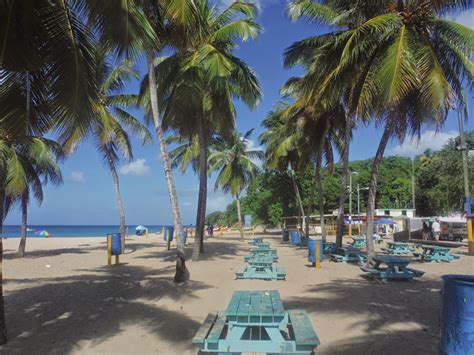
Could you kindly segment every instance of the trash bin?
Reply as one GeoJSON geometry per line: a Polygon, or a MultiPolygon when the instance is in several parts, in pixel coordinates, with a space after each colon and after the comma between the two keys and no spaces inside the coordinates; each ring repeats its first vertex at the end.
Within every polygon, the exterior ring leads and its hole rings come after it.
{"type": "Polygon", "coordinates": [[[462,275],[444,275],[442,278],[444,283],[441,292],[440,327],[440,334],[439,353],[444,354],[455,355],[474,354],[474,276],[462,275]]]}
{"type": "Polygon", "coordinates": [[[292,231],[291,232],[291,244],[294,245],[299,246],[301,243],[301,239],[300,234],[298,230],[294,230],[292,231]]]}
{"type": "Polygon", "coordinates": [[[115,256],[120,255],[122,251],[121,238],[121,234],[119,233],[116,233],[112,234],[112,247],[111,254],[115,256]]]}
{"type": "Polygon", "coordinates": [[[289,231],[287,229],[283,229],[282,234],[282,241],[284,242],[288,242],[289,240],[289,231]]]}
{"type": "Polygon", "coordinates": [[[320,262],[322,262],[324,258],[324,251],[323,242],[322,240],[318,240],[311,238],[309,238],[308,243],[308,261],[312,263],[316,263],[316,245],[318,242],[319,246],[320,262]]]}
{"type": "Polygon", "coordinates": [[[164,241],[168,241],[168,237],[170,242],[173,241],[174,227],[165,227],[164,240],[164,241]]]}

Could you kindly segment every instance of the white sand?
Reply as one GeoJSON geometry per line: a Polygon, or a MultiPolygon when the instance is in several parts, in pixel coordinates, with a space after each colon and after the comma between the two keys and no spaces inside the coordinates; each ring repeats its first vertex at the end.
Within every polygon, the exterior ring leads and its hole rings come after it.
{"type": "MultiPolygon", "coordinates": [[[[29,239],[27,243],[27,257],[18,260],[15,255],[19,239],[4,240],[4,290],[9,342],[0,352],[6,354],[25,353],[131,353],[196,354],[197,350],[191,343],[192,338],[209,311],[225,309],[234,290],[276,289],[280,291],[285,308],[302,308],[308,311],[322,343],[318,350],[318,354],[437,354],[439,328],[438,324],[440,276],[444,274],[474,274],[474,256],[468,256],[465,248],[456,249],[462,259],[450,264],[431,264],[411,263],[413,267],[427,272],[419,281],[409,282],[380,283],[364,279],[358,266],[323,262],[320,270],[313,269],[307,261],[307,249],[280,244],[280,237],[268,237],[280,258],[278,264],[286,267],[288,271],[287,281],[271,281],[235,280],[234,272],[245,264],[243,259],[250,249],[249,243],[240,243],[236,237],[217,237],[206,240],[206,252],[201,261],[187,263],[192,279],[182,287],[173,283],[175,252],[166,250],[165,243],[155,234],[151,238],[135,237],[128,241],[127,255],[121,256],[121,266],[106,267],[105,238],[71,238],[29,239]]],[[[187,254],[191,255],[193,245],[187,245],[187,254]]]]}

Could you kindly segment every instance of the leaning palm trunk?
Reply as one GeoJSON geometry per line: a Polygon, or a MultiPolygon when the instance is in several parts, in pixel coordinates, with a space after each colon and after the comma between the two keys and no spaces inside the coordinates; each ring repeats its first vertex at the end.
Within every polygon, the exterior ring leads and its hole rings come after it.
{"type": "Polygon", "coordinates": [[[344,209],[347,196],[347,189],[349,170],[349,153],[351,134],[352,125],[352,121],[350,117],[346,117],[344,136],[344,140],[345,139],[342,157],[343,171],[340,188],[339,206],[337,222],[336,243],[336,247],[341,247],[342,243],[344,224],[344,209]]]}
{"type": "Polygon", "coordinates": [[[236,197],[237,209],[238,219],[239,229],[241,237],[241,241],[245,240],[244,239],[243,227],[241,211],[241,208],[240,201],[238,193],[236,197]]]}
{"type": "Polygon", "coordinates": [[[177,251],[176,270],[174,278],[174,282],[185,282],[189,277],[189,273],[186,267],[185,262],[186,258],[185,253],[183,235],[183,228],[175,185],[172,174],[171,164],[164,137],[164,134],[159,115],[158,101],[156,80],[154,66],[154,57],[152,53],[148,51],[147,56],[147,60],[149,83],[150,100],[152,108],[152,114],[157,136],[159,141],[161,154],[167,183],[174,222],[177,242],[177,251]]]}
{"type": "Polygon", "coordinates": [[[207,197],[207,145],[202,118],[199,118],[197,123],[200,154],[199,157],[199,177],[200,181],[199,185],[198,208],[197,212],[195,242],[193,252],[192,261],[198,261],[200,253],[204,252],[204,233],[206,209],[207,197]]]}
{"type": "Polygon", "coordinates": [[[321,169],[322,161],[322,147],[318,153],[318,154],[315,172],[315,176],[317,184],[318,191],[319,197],[319,205],[320,223],[322,240],[326,242],[326,230],[325,226],[324,207],[324,191],[322,181],[321,169]]]}
{"type": "Polygon", "coordinates": [[[26,246],[27,232],[27,219],[28,197],[28,192],[26,191],[22,193],[21,198],[22,223],[21,228],[21,237],[18,251],[17,253],[19,257],[24,257],[25,253],[26,246]]]}
{"type": "Polygon", "coordinates": [[[366,237],[368,264],[373,264],[374,251],[373,234],[373,224],[375,204],[376,197],[377,183],[380,166],[383,158],[384,152],[393,129],[394,121],[393,117],[389,115],[388,119],[375,156],[373,161],[371,174],[369,184],[367,211],[367,216],[366,237]]]}
{"type": "Polygon", "coordinates": [[[123,254],[125,250],[126,225],[125,212],[124,206],[120,191],[119,179],[114,162],[110,153],[107,149],[106,152],[106,156],[114,183],[115,192],[117,203],[119,210],[120,220],[120,224],[121,246],[122,248],[121,253],[123,254]]]}
{"type": "Polygon", "coordinates": [[[6,344],[7,340],[7,336],[5,318],[4,302],[3,293],[3,272],[2,274],[3,266],[3,235],[2,237],[3,229],[3,223],[5,216],[5,203],[6,195],[4,186],[5,180],[0,178],[0,345],[6,344]]]}

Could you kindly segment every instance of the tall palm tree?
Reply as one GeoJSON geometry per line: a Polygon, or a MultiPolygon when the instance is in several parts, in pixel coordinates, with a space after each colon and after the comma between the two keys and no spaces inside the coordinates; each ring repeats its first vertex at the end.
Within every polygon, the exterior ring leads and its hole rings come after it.
{"type": "MultiPolygon", "coordinates": [[[[293,63],[318,56],[317,62],[327,53],[331,43],[335,55],[331,57],[331,66],[324,74],[323,80],[315,80],[306,88],[319,98],[345,95],[351,113],[360,118],[374,118],[379,125],[385,126],[373,163],[370,181],[367,220],[367,235],[373,235],[373,215],[379,168],[389,138],[394,135],[403,140],[407,134],[419,134],[423,124],[430,121],[438,125],[442,124],[450,108],[465,108],[463,81],[472,84],[473,74],[471,57],[474,47],[473,30],[440,17],[449,10],[466,8],[470,1],[381,1],[381,6],[375,6],[371,9],[364,5],[336,1],[319,4],[309,0],[292,1],[293,13],[296,17],[305,16],[341,27],[337,31],[295,44],[287,53],[288,62],[293,63]],[[349,82],[345,79],[349,77],[353,79],[349,82]]],[[[368,238],[367,249],[370,264],[374,253],[372,238],[368,238]]]]}
{"type": "Polygon", "coordinates": [[[209,174],[215,171],[219,170],[215,185],[215,189],[221,188],[226,192],[230,192],[232,196],[236,199],[237,206],[238,220],[241,239],[244,239],[240,200],[241,193],[250,183],[255,177],[259,169],[256,163],[256,159],[263,159],[264,155],[263,151],[254,149],[249,149],[249,139],[254,129],[248,131],[242,136],[236,132],[232,135],[231,139],[224,139],[209,156],[209,161],[210,165],[209,174]]]}
{"type": "Polygon", "coordinates": [[[56,185],[62,183],[62,175],[56,162],[58,158],[64,154],[61,146],[55,142],[44,138],[29,137],[21,142],[10,142],[11,147],[7,170],[6,171],[6,194],[10,196],[11,201],[19,201],[22,214],[21,237],[17,255],[22,258],[25,254],[27,232],[27,211],[31,193],[40,204],[43,199],[43,187],[48,181],[56,185]]]}
{"type": "Polygon", "coordinates": [[[100,89],[98,100],[94,104],[94,118],[90,119],[92,123],[90,130],[85,132],[79,129],[71,133],[70,137],[63,137],[66,148],[70,154],[76,148],[79,142],[91,135],[98,151],[101,155],[105,164],[109,169],[113,179],[115,195],[119,212],[119,220],[122,250],[122,254],[125,248],[126,226],[125,210],[120,191],[120,184],[116,166],[123,158],[129,161],[133,159],[133,152],[129,132],[134,134],[145,144],[152,142],[152,136],[146,127],[135,117],[125,110],[138,105],[138,95],[122,93],[126,83],[131,79],[139,77],[138,73],[131,65],[130,61],[125,60],[113,66],[107,60],[107,50],[102,46],[97,44],[95,48],[96,52],[96,79],[100,89]]]}
{"type": "Polygon", "coordinates": [[[233,53],[239,41],[246,41],[257,36],[261,28],[253,19],[256,14],[256,6],[250,3],[238,1],[221,11],[214,7],[210,7],[207,0],[194,0],[194,21],[191,28],[176,46],[176,52],[170,56],[162,59],[156,68],[158,83],[163,110],[163,117],[166,128],[170,127],[176,129],[183,136],[197,137],[199,144],[199,178],[200,182],[196,223],[196,233],[193,260],[198,260],[202,246],[201,242],[203,238],[207,198],[207,151],[210,140],[214,134],[230,136],[235,126],[235,110],[232,98],[240,99],[252,109],[259,102],[261,95],[258,79],[253,71],[233,53]]]}

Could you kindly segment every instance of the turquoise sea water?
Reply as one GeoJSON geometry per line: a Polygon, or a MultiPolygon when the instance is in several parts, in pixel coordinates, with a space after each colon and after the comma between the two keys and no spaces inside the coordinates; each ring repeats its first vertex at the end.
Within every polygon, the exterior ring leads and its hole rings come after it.
{"type": "MultiPolygon", "coordinates": [[[[102,237],[112,233],[119,233],[119,226],[107,225],[96,225],[92,226],[78,225],[31,225],[28,227],[34,231],[28,232],[28,236],[42,238],[35,235],[35,231],[41,231],[45,230],[49,232],[52,237],[102,237]]],[[[21,230],[21,226],[17,225],[4,225],[3,230],[2,237],[20,237],[21,230]]],[[[149,230],[150,233],[154,233],[162,230],[163,225],[145,225],[149,230]]],[[[128,228],[128,234],[133,235],[135,234],[135,229],[138,225],[130,225],[128,228]]]]}

